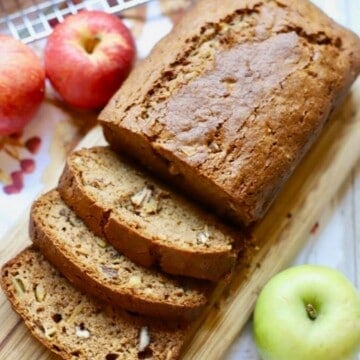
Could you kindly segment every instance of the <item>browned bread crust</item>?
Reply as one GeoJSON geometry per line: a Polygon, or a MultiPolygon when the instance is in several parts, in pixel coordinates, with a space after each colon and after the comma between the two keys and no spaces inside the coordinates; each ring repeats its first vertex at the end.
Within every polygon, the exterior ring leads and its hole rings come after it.
{"type": "Polygon", "coordinates": [[[1,285],[13,308],[22,318],[32,334],[36,338],[45,346],[66,360],[82,359],[105,360],[113,360],[117,359],[136,360],[144,358],[150,358],[167,360],[178,359],[185,339],[186,328],[180,327],[174,323],[165,325],[153,319],[132,315],[96,301],[78,291],[48,263],[42,255],[35,249],[31,247],[23,251],[3,266],[1,273],[1,285]]]}
{"type": "Polygon", "coordinates": [[[229,273],[235,264],[242,238],[240,233],[225,225],[215,217],[200,208],[150,176],[146,172],[123,159],[106,147],[96,147],[75,152],[68,157],[65,168],[59,182],[59,192],[63,199],[95,234],[103,236],[119,251],[136,263],[148,267],[156,264],[165,272],[177,275],[189,276],[202,279],[217,280],[229,273]]]}
{"type": "Polygon", "coordinates": [[[108,302],[113,305],[138,313],[156,317],[189,320],[194,319],[207,302],[210,287],[208,283],[189,279],[184,279],[168,276],[153,269],[147,269],[137,265],[132,262],[90,231],[86,226],[62,200],[58,192],[54,190],[41,196],[32,206],[30,218],[30,235],[33,242],[50,262],[78,288],[108,302]]]}
{"type": "Polygon", "coordinates": [[[308,1],[282,0],[223,0],[220,7],[218,0],[201,0],[183,19],[174,30],[155,47],[149,57],[138,66],[100,115],[106,138],[114,149],[128,154],[141,162],[157,174],[172,181],[193,196],[198,198],[226,217],[248,224],[262,218],[279,190],[317,137],[329,115],[344,96],[360,71],[360,40],[356,35],[338,25],[308,1]]]}

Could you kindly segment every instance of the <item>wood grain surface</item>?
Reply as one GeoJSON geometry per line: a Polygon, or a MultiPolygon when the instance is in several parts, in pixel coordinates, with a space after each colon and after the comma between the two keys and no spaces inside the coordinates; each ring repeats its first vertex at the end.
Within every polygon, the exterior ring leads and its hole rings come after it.
{"type": "MultiPolygon", "coordinates": [[[[313,225],[314,219],[318,218],[347,176],[360,156],[360,78],[354,85],[352,91],[341,108],[331,119],[317,142],[295,172],[266,216],[254,230],[255,244],[252,251],[252,257],[239,264],[229,287],[220,283],[212,298],[212,306],[207,309],[197,323],[195,333],[188,336],[190,340],[183,359],[220,359],[242,329],[251,315],[258,292],[269,278],[292,261],[307,239],[313,225]]],[[[23,359],[37,359],[41,360],[57,358],[39,344],[32,338],[19,318],[11,309],[2,291],[0,297],[0,320],[1,324],[0,341],[0,359],[14,360],[23,359]]],[[[0,242],[0,265],[12,257],[29,243],[27,232],[28,214],[20,220],[17,227],[0,242]]],[[[87,147],[104,143],[100,129],[95,127],[78,146],[87,147]]],[[[47,188],[55,186],[58,180],[57,175],[48,179],[47,188]]]]}

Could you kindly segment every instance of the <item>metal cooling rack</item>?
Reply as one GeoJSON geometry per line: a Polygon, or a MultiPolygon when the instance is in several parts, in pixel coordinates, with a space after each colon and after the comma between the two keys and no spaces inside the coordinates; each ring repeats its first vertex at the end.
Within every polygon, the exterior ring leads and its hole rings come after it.
{"type": "Polygon", "coordinates": [[[144,3],[151,0],[88,0],[84,1],[74,0],[52,0],[48,1],[34,0],[0,0],[0,33],[10,35],[21,40],[26,43],[46,37],[52,32],[52,28],[58,23],[62,21],[67,15],[76,13],[84,9],[91,10],[101,10],[110,13],[117,13],[121,11],[144,3]]]}

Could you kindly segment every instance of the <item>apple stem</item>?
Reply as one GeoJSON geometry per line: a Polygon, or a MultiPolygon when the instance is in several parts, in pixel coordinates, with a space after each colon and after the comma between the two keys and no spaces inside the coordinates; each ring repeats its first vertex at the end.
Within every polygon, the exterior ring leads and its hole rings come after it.
{"type": "Polygon", "coordinates": [[[317,318],[317,314],[316,310],[312,304],[307,304],[306,307],[306,309],[308,316],[311,320],[315,320],[317,318]]]}
{"type": "Polygon", "coordinates": [[[94,51],[97,45],[100,43],[101,39],[100,37],[96,35],[96,36],[90,38],[86,40],[84,45],[85,47],[85,49],[88,54],[92,54],[94,51]]]}

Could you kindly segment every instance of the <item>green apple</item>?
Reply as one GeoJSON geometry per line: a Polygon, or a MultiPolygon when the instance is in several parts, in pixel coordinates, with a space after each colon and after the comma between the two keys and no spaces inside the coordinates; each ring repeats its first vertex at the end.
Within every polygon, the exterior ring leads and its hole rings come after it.
{"type": "Polygon", "coordinates": [[[253,330],[258,351],[264,360],[344,360],[353,359],[360,346],[360,295],[351,283],[339,272],[323,266],[302,265],[291,268],[279,273],[268,282],[259,295],[255,306],[253,330]]]}

